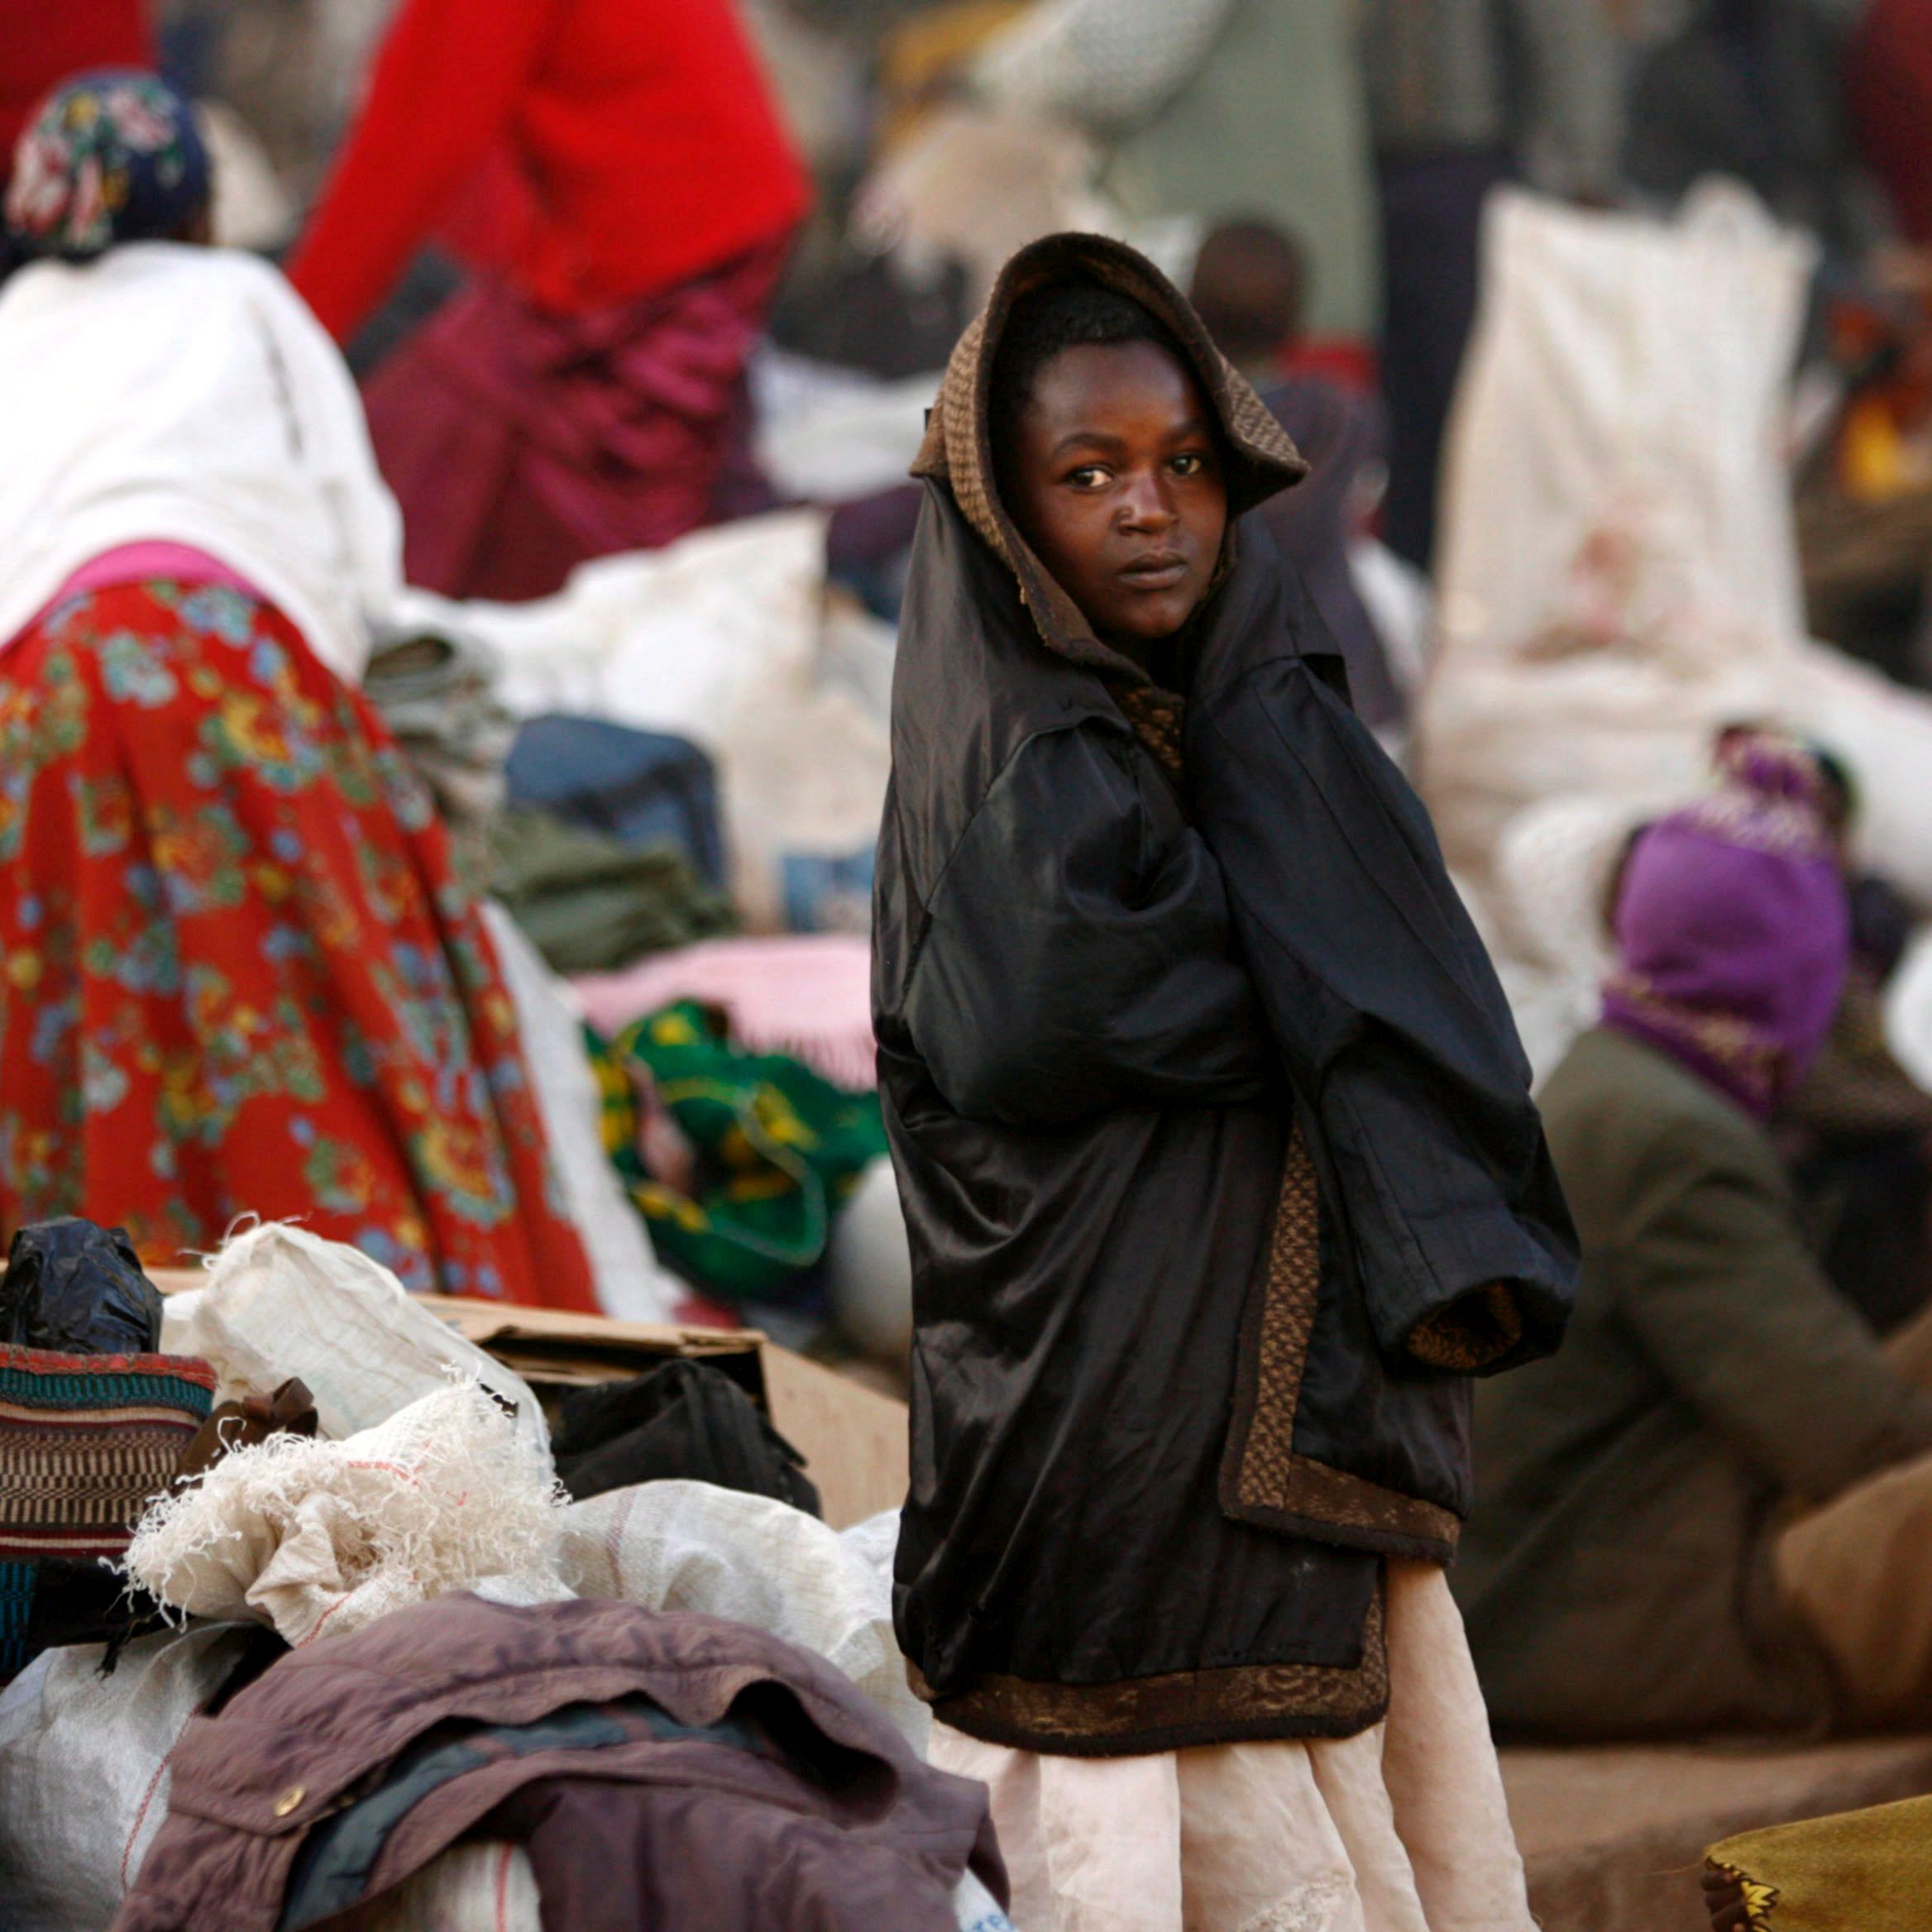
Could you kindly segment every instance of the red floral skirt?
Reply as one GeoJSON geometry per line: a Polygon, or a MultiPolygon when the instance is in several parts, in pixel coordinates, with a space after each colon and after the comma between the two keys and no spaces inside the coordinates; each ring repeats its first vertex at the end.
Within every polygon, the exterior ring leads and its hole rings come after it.
{"type": "Polygon", "coordinates": [[[280,611],[231,590],[161,581],[80,593],[52,609],[0,655],[0,1234],[63,1213],[124,1227],[151,1265],[215,1246],[237,1216],[289,1218],[366,1251],[415,1288],[588,1310],[596,1306],[586,1259],[553,1183],[509,999],[476,913],[452,883],[446,836],[423,789],[366,701],[331,677],[280,611]]]}

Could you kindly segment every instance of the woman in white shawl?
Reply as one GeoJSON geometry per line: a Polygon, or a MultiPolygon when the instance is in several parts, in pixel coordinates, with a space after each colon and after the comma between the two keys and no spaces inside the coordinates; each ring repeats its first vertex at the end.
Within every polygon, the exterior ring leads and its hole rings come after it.
{"type": "Polygon", "coordinates": [[[79,77],[50,95],[22,137],[5,213],[11,274],[0,289],[0,1235],[64,1212],[124,1225],[151,1262],[215,1244],[236,1215],[293,1216],[390,1264],[411,1285],[586,1308],[595,1306],[582,1245],[554,1199],[513,1012],[476,914],[452,886],[443,830],[356,684],[369,625],[400,591],[399,518],[376,473],[353,386],[332,344],[275,270],[206,246],[209,167],[185,100],[152,76],[115,69],[79,77]]]}

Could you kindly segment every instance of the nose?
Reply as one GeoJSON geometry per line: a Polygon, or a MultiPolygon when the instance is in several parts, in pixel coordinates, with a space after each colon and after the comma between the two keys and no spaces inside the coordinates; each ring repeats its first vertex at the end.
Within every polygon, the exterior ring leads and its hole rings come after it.
{"type": "Polygon", "coordinates": [[[1120,499],[1119,524],[1124,533],[1136,534],[1161,534],[1173,528],[1179,521],[1179,512],[1174,499],[1169,479],[1163,469],[1157,467],[1135,472],[1129,476],[1120,499]]]}

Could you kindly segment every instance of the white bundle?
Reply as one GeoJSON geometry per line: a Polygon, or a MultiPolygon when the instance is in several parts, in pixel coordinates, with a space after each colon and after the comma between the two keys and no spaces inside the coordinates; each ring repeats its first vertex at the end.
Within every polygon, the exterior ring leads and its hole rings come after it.
{"type": "Polygon", "coordinates": [[[897,1512],[843,1534],[782,1502],[686,1480],[661,1480],[616,1490],[573,1505],[567,1511],[559,1568],[570,1589],[584,1596],[624,1600],[659,1611],[695,1611],[750,1625],[827,1659],[925,1754],[930,1725],[928,1710],[910,1690],[892,1622],[891,1560],[897,1537],[897,1512]]]}
{"type": "Polygon", "coordinates": [[[518,1432],[492,1396],[476,1383],[462,1383],[415,1401],[380,1425],[337,1443],[281,1435],[228,1455],[193,1487],[156,1504],[138,1525],[124,1565],[130,1580],[179,1610],[206,1618],[255,1617],[298,1646],[327,1628],[346,1634],[392,1611],[500,1576],[514,1576],[538,1595],[567,1595],[556,1568],[562,1498],[543,1450],[518,1432]]]}
{"type": "Polygon", "coordinates": [[[445,1388],[454,1376],[481,1383],[514,1413],[519,1432],[547,1454],[549,1439],[541,1408],[527,1384],[413,1298],[391,1271],[350,1245],[327,1240],[295,1224],[270,1222],[234,1234],[208,1262],[204,1286],[167,1298],[163,1339],[165,1350],[208,1359],[222,1378],[218,1400],[269,1392],[289,1377],[300,1377],[312,1394],[323,1436],[340,1440],[386,1421],[409,1404],[445,1388]]]}

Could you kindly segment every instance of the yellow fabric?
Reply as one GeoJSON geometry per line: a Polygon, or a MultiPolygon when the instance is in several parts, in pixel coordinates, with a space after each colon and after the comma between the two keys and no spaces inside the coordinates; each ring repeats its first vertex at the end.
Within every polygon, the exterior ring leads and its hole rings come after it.
{"type": "Polygon", "coordinates": [[[1711,1863],[1742,1880],[1750,1908],[1753,1932],[1925,1932],[1932,1906],[1932,1797],[1920,1797],[1865,1810],[1741,1834],[1711,1848],[1711,1863]]]}

